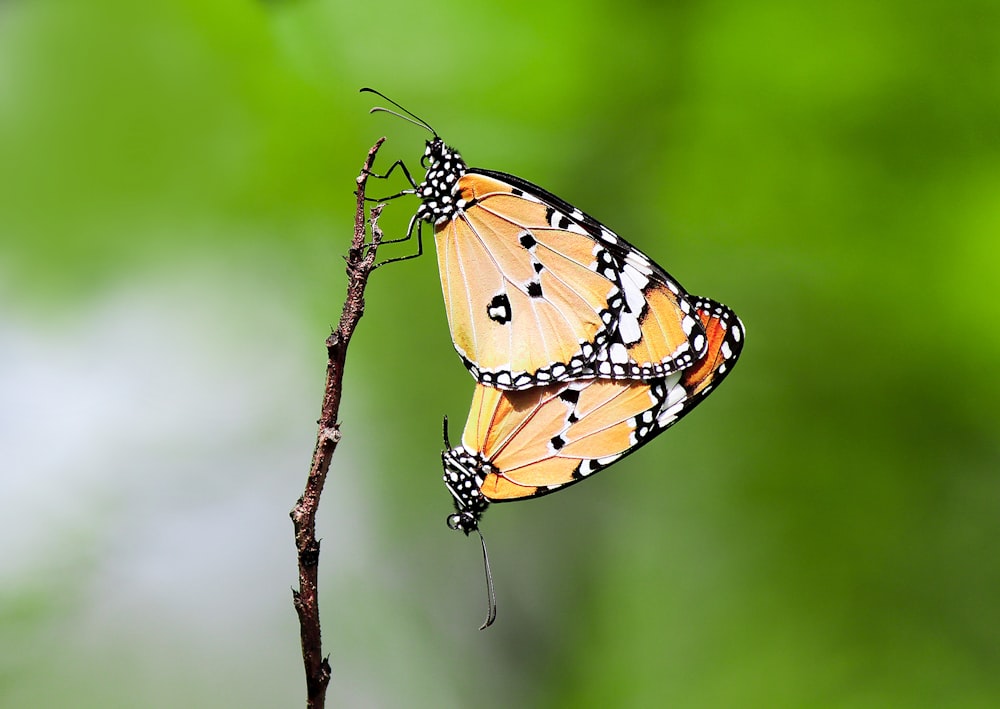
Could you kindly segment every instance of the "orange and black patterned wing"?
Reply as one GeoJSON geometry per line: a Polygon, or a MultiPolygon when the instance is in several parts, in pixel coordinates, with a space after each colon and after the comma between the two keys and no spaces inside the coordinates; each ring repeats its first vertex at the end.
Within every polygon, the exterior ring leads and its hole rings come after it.
{"type": "Polygon", "coordinates": [[[415,191],[422,201],[415,218],[433,223],[445,305],[454,346],[477,382],[506,390],[518,390],[582,378],[649,379],[687,368],[704,353],[705,337],[686,292],[658,265],[596,220],[539,187],[514,176],[467,166],[458,153],[437,138],[429,142],[425,158],[429,163],[427,175],[415,191]]]}
{"type": "Polygon", "coordinates": [[[588,371],[572,378],[597,377],[619,379],[649,379],[662,377],[690,366],[704,354],[706,345],[703,329],[694,311],[693,299],[673,277],[644,253],[594,218],[540,187],[513,175],[475,168],[470,172],[486,175],[508,185],[525,199],[536,200],[545,206],[547,225],[539,228],[565,229],[581,235],[588,235],[603,248],[602,259],[612,259],[612,267],[601,270],[615,281],[621,293],[621,308],[614,310],[614,317],[588,371]]]}
{"type": "Polygon", "coordinates": [[[458,512],[450,518],[449,525],[468,533],[477,527],[480,516],[490,503],[517,500],[551,493],[585,478],[629,454],[678,421],[706,397],[732,369],[742,349],[744,338],[742,323],[728,307],[707,299],[694,299],[695,311],[706,333],[707,352],[696,364],[681,372],[647,382],[596,379],[570,382],[510,393],[478,384],[461,446],[443,452],[446,485],[455,498],[458,512]]]}
{"type": "Polygon", "coordinates": [[[702,325],[696,314],[692,299],[671,276],[637,249],[629,247],[617,255],[621,287],[626,300],[615,329],[599,352],[594,367],[597,377],[651,380],[689,367],[705,354],[707,344],[702,325]]]}
{"type": "Polygon", "coordinates": [[[600,350],[608,340],[609,324],[615,323],[624,305],[616,269],[608,251],[586,234],[550,226],[543,203],[530,199],[501,181],[476,173],[467,173],[458,180],[459,208],[451,219],[435,226],[435,239],[446,310],[455,347],[477,381],[505,389],[518,389],[580,377],[590,371],[600,350]]]}

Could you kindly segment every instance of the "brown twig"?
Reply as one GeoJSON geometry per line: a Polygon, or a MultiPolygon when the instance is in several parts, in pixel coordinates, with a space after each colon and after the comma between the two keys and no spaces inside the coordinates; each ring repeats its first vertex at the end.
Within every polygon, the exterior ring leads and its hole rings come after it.
{"type": "Polygon", "coordinates": [[[346,259],[348,280],[347,296],[338,325],[326,341],[328,355],[327,376],[316,445],[304,492],[290,513],[293,522],[298,559],[299,589],[293,589],[293,603],[299,618],[302,653],[306,677],[308,709],[323,709],[332,670],[327,658],[323,656],[318,600],[318,567],[320,544],[315,535],[316,514],[333,455],[341,436],[337,419],[342,395],[343,374],[348,345],[364,310],[364,291],[369,277],[376,265],[376,252],[382,236],[376,222],[383,204],[371,209],[372,240],[366,244],[365,187],[375,156],[385,139],[381,138],[371,148],[357,181],[357,202],[353,240],[346,259]]]}

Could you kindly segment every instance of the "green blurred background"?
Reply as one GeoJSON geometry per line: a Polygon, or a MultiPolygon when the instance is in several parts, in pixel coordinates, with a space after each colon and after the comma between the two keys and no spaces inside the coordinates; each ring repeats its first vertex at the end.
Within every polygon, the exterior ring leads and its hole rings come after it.
{"type": "MultiPolygon", "coordinates": [[[[1000,706],[1000,375],[1000,300],[994,291],[1000,246],[1000,4],[985,1],[806,4],[790,2],[403,3],[201,1],[61,3],[42,0],[0,3],[0,705],[12,707],[296,707],[305,700],[291,587],[296,579],[289,510],[302,489],[314,439],[325,364],[324,340],[342,305],[356,172],[374,139],[389,135],[379,159],[418,162],[426,133],[371,108],[359,86],[376,86],[426,119],[472,163],[532,179],[606,222],[665,266],[691,291],[728,302],[748,325],[748,345],[732,379],[686,422],[593,481],[540,501],[494,507],[484,519],[500,600],[497,626],[479,633],[485,602],[478,544],[445,528],[451,502],[440,480],[440,416],[464,420],[473,384],[450,347],[433,255],[376,272],[348,364],[342,441],[320,514],[322,603],[326,647],[334,669],[330,706],[371,707],[918,707],[1000,706]]],[[[382,226],[398,234],[417,205],[404,199],[388,207],[382,226]]]]}

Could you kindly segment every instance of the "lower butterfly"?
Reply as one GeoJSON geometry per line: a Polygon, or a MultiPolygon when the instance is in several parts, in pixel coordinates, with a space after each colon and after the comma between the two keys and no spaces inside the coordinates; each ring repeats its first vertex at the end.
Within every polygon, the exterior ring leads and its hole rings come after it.
{"type": "Polygon", "coordinates": [[[633,452],[684,417],[713,391],[733,368],[742,350],[745,332],[741,322],[727,306],[707,299],[697,299],[694,304],[708,338],[708,351],[695,365],[681,372],[647,382],[626,382],[598,379],[570,382],[510,393],[477,384],[461,445],[443,452],[444,480],[455,501],[456,512],[448,517],[448,526],[468,534],[477,529],[482,515],[490,503],[519,500],[549,494],[581,481],[633,452]]]}
{"type": "Polygon", "coordinates": [[[447,145],[427,123],[375,90],[363,89],[383,97],[410,117],[380,107],[371,110],[388,112],[422,126],[432,133],[422,160],[428,172],[419,184],[399,160],[380,178],[400,167],[414,188],[399,193],[416,195],[422,200],[402,241],[416,234],[418,253],[389,261],[421,255],[423,223],[433,224],[441,283],[452,340],[466,367],[479,383],[506,390],[520,390],[547,384],[593,377],[644,381],[690,367],[706,351],[705,333],[692,308],[691,296],[663,268],[600,222],[542,188],[514,175],[468,166],[456,150],[447,145]]]}
{"type": "Polygon", "coordinates": [[[479,384],[476,388],[460,447],[449,448],[442,453],[445,483],[454,500],[456,512],[447,518],[449,528],[466,533],[478,532],[482,543],[489,600],[488,615],[481,629],[490,626],[496,617],[496,603],[485,541],[479,531],[481,517],[490,504],[527,499],[553,493],[588,477],[628,455],[677,422],[714,391],[733,368],[743,348],[745,331],[741,322],[727,306],[707,299],[694,299],[695,309],[707,336],[707,352],[691,367],[663,378],[639,382],[592,379],[539,387],[525,391],[506,392],[479,384]]]}

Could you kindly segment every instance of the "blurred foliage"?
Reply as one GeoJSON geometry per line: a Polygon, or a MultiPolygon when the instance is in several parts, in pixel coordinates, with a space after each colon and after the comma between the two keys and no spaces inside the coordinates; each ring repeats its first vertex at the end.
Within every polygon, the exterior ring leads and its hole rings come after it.
{"type": "MultiPolygon", "coordinates": [[[[999,300],[991,289],[1000,254],[1000,5],[983,0],[919,3],[670,2],[524,3],[346,3],[339,0],[61,3],[41,1],[0,3],[0,282],[7,315],[21,328],[81,318],[121,287],[163,277],[185,293],[192,270],[205,272],[238,321],[217,324],[243,343],[312,352],[299,377],[313,377],[315,399],[270,415],[295,421],[305,446],[298,457],[278,461],[289,485],[264,513],[277,520],[291,506],[307,462],[309,428],[319,405],[323,337],[339,314],[356,172],[375,137],[389,135],[379,162],[418,161],[426,134],[387,115],[368,116],[373,85],[422,116],[473,164],[523,175],[595,215],[659,261],[691,291],[730,303],[748,326],[748,346],[730,382],[689,420],[597,479],[542,501],[496,507],[485,517],[500,597],[498,626],[477,635],[481,596],[474,545],[443,528],[450,504],[437,467],[442,413],[461,421],[472,387],[449,343],[433,255],[377,272],[349,362],[343,454],[328,495],[353,474],[371,508],[355,512],[373,536],[359,543],[342,515],[325,516],[330,549],[368,564],[353,577],[330,559],[324,571],[352,590],[325,598],[326,640],[336,668],[330,697],[342,706],[996,706],[1000,699],[1000,451],[999,300]],[[240,327],[265,300],[279,303],[283,319],[303,323],[301,341],[240,327]]],[[[35,570],[34,576],[77,580],[60,586],[20,578],[0,600],[0,633],[31,653],[0,655],[0,704],[116,706],[275,704],[257,684],[299,691],[295,623],[287,596],[242,623],[256,627],[247,655],[278,642],[289,657],[268,676],[239,674],[240,662],[204,645],[205,668],[180,644],[157,663],[140,663],[150,636],[136,630],[134,647],[78,644],[72,610],[88,606],[86,562],[35,570]],[[142,687],[175,688],[154,702],[135,699],[142,687]],[[67,661],[89,647],[85,668],[67,661]]],[[[287,565],[252,582],[285,589],[293,582],[291,528],[275,527],[287,536],[287,565]]],[[[387,208],[383,227],[399,234],[416,205],[401,199],[387,208]]],[[[107,501],[83,508],[100,528],[107,501]]],[[[184,409],[196,421],[206,403],[194,396],[184,409]]],[[[259,376],[280,386],[289,373],[264,369],[259,376]]],[[[180,319],[203,309],[186,301],[180,319]]]]}

